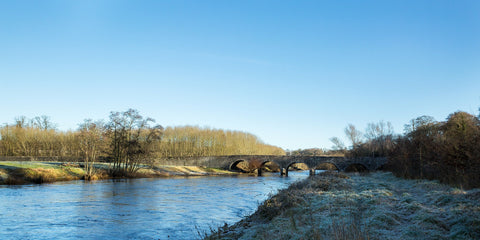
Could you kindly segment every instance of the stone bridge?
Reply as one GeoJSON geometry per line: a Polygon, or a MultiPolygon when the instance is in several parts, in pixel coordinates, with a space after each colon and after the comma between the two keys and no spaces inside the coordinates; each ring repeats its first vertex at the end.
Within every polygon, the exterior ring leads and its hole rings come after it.
{"type": "Polygon", "coordinates": [[[237,169],[237,164],[246,163],[254,167],[250,170],[257,170],[259,175],[261,175],[262,168],[269,162],[276,164],[281,170],[282,175],[288,175],[289,168],[296,163],[305,163],[310,170],[323,169],[343,171],[372,171],[380,169],[386,162],[386,158],[374,158],[370,157],[356,158],[334,157],[322,156],[278,156],[256,155],[237,155],[233,156],[199,157],[170,158],[164,159],[157,159],[156,164],[164,165],[185,166],[202,166],[214,168],[218,168],[228,170],[233,170],[237,169]]]}

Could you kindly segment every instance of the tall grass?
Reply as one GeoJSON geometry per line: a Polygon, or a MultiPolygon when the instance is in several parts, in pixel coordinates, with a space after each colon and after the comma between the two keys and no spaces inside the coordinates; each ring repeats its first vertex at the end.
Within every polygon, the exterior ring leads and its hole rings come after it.
{"type": "Polygon", "coordinates": [[[57,181],[65,181],[77,179],[80,179],[80,177],[69,174],[66,172],[59,169],[51,169],[37,168],[33,169],[27,168],[20,168],[11,171],[8,178],[5,182],[8,184],[12,184],[35,183],[39,184],[44,183],[49,183],[57,181]]]}
{"type": "MultiPolygon", "coordinates": [[[[329,191],[333,188],[340,188],[345,187],[342,181],[349,177],[341,173],[333,172],[325,172],[318,175],[311,176],[306,180],[293,183],[286,189],[281,190],[276,194],[271,196],[260,205],[255,213],[236,224],[232,226],[225,225],[216,229],[211,229],[210,233],[202,235],[202,239],[237,239],[242,236],[247,239],[251,238],[260,239],[290,239],[298,234],[303,235],[298,239],[324,239],[326,233],[317,228],[316,224],[313,220],[312,213],[303,214],[298,214],[299,211],[309,204],[309,200],[312,193],[317,192],[329,191]],[[268,227],[265,228],[259,227],[255,229],[255,236],[248,235],[240,229],[247,227],[244,231],[249,231],[248,226],[267,224],[273,221],[279,221],[286,225],[282,227],[283,231],[276,234],[272,235],[268,227]]],[[[342,227],[338,223],[330,227],[335,231],[326,235],[339,236],[333,239],[348,239],[343,237],[366,235],[360,228],[350,228],[346,226],[342,227]]],[[[367,239],[365,238],[352,238],[355,239],[367,239]]]]}
{"type": "Polygon", "coordinates": [[[358,221],[353,220],[351,217],[347,217],[345,221],[345,219],[339,220],[332,220],[331,228],[332,230],[333,239],[338,240],[366,240],[370,239],[366,230],[365,231],[365,227],[359,224],[358,221]]]}

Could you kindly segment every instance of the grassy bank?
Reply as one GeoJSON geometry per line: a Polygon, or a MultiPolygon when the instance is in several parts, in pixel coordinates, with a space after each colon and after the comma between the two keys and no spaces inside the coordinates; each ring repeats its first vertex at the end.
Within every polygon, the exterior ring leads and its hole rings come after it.
{"type": "MultiPolygon", "coordinates": [[[[17,184],[48,183],[62,181],[79,180],[84,178],[85,173],[82,167],[81,163],[38,162],[26,161],[2,161],[0,164],[0,184],[17,185],[17,184]]],[[[182,176],[199,176],[226,175],[237,174],[233,172],[210,168],[191,166],[148,166],[144,165],[131,177],[138,178],[169,177],[182,176]]],[[[95,169],[95,174],[92,178],[92,180],[106,179],[113,178],[109,173],[109,165],[106,163],[98,163],[94,165],[95,169]]]]}
{"type": "Polygon", "coordinates": [[[231,226],[225,226],[214,231],[204,239],[480,239],[480,189],[465,191],[447,186],[434,181],[418,180],[406,180],[394,177],[391,173],[377,172],[364,175],[329,173],[325,173],[294,184],[265,201],[254,214],[231,226]]]}

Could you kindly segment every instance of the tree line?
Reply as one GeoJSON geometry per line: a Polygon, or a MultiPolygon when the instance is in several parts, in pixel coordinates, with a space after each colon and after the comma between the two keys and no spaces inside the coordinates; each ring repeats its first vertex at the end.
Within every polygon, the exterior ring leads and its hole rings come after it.
{"type": "Polygon", "coordinates": [[[286,153],[286,155],[289,156],[344,156],[344,152],[330,149],[314,148],[309,148],[305,149],[289,150],[287,148],[286,153]]]}
{"type": "Polygon", "coordinates": [[[242,155],[285,155],[284,151],[280,148],[263,143],[259,138],[252,134],[244,132],[188,126],[178,127],[164,127],[160,125],[155,125],[155,119],[141,116],[137,110],[132,109],[122,112],[111,112],[108,121],[87,119],[80,123],[78,129],[70,131],[60,131],[47,115],[29,119],[25,117],[16,117],[14,124],[4,124],[0,129],[0,156],[63,157],[76,157],[84,159],[87,175],[93,171],[92,164],[100,158],[112,162],[112,175],[119,175],[135,172],[138,168],[139,164],[148,163],[156,158],[173,157],[201,156],[242,155]]]}
{"type": "Polygon", "coordinates": [[[283,149],[263,143],[257,136],[249,133],[238,131],[232,131],[219,129],[203,128],[196,126],[184,126],[180,127],[167,127],[164,132],[158,154],[163,157],[207,156],[240,155],[286,155],[283,149]]]}
{"type": "Polygon", "coordinates": [[[369,123],[364,134],[350,123],[345,129],[346,135],[352,145],[348,148],[337,138],[330,139],[334,144],[334,149],[345,152],[347,156],[354,157],[370,156],[375,157],[388,157],[388,163],[384,169],[391,171],[396,175],[407,178],[417,178],[436,179],[441,182],[467,188],[473,188],[480,187],[480,117],[462,111],[458,111],[449,115],[445,121],[436,121],[432,116],[421,116],[411,120],[405,125],[403,134],[394,134],[390,122],[369,123]]]}

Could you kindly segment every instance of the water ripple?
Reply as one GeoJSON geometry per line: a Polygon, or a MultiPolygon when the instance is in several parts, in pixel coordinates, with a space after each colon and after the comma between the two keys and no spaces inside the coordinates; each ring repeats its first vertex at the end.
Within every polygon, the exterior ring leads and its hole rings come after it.
{"type": "Polygon", "coordinates": [[[253,177],[212,177],[161,179],[130,179],[98,181],[93,184],[80,181],[58,183],[42,185],[14,186],[16,187],[0,186],[0,239],[165,239],[189,239],[198,237],[197,230],[201,232],[220,226],[226,223],[231,224],[252,213],[260,202],[279,189],[287,187],[292,182],[306,177],[306,173],[291,173],[289,178],[281,178],[277,176],[253,177]]]}

